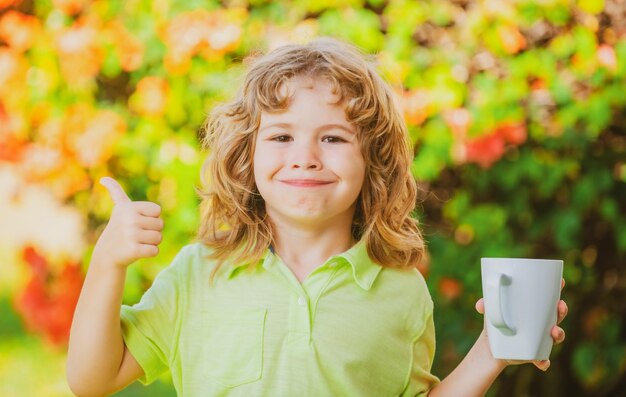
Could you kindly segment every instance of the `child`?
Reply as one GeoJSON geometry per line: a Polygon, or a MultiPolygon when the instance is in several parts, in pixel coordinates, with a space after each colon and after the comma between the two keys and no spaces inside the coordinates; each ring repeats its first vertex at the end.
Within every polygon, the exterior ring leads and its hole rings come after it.
{"type": "MultiPolygon", "coordinates": [[[[203,171],[201,224],[197,242],[183,248],[169,267],[162,271],[137,305],[120,309],[126,267],[136,259],[157,256],[163,225],[158,204],[131,201],[113,178],[102,178],[115,203],[110,221],[96,245],[73,322],[68,357],[68,381],[73,391],[80,396],[105,395],[123,388],[137,379],[147,384],[168,368],[179,396],[482,396],[507,362],[492,358],[484,331],[459,367],[441,382],[430,372],[435,349],[432,302],[421,274],[416,270],[425,246],[416,221],[409,216],[416,199],[416,185],[409,170],[412,157],[402,116],[392,92],[361,53],[351,46],[331,39],[320,39],[305,45],[287,45],[253,62],[237,99],[213,111],[206,126],[205,146],[211,150],[203,171]]],[[[555,326],[551,334],[558,344],[565,338],[562,329],[555,326]]],[[[559,321],[566,315],[565,303],[559,302],[559,321]]],[[[544,370],[550,363],[536,362],[544,370]]]]}

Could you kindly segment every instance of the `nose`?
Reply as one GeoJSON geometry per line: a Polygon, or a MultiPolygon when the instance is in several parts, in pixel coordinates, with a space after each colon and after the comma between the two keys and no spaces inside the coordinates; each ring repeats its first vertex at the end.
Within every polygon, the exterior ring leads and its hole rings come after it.
{"type": "Polygon", "coordinates": [[[315,142],[308,142],[302,141],[293,147],[291,163],[291,167],[296,169],[317,170],[321,169],[322,165],[320,160],[319,149],[315,142]]]}

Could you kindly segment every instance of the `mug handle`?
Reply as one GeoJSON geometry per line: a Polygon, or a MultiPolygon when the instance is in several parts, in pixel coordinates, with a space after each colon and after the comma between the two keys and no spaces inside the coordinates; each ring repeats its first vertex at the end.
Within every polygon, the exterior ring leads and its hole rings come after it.
{"type": "Polygon", "coordinates": [[[485,289],[486,301],[493,303],[494,307],[490,310],[485,312],[490,323],[497,328],[513,335],[516,333],[516,329],[505,320],[504,312],[501,299],[504,287],[511,284],[511,277],[501,273],[497,273],[490,276],[488,280],[489,287],[485,289]]]}

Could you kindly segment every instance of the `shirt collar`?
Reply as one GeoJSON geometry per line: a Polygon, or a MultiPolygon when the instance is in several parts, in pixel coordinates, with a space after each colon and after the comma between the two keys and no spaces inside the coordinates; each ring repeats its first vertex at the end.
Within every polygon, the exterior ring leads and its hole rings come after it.
{"type": "MultiPolygon", "coordinates": [[[[364,290],[370,290],[382,267],[371,260],[367,252],[367,247],[365,241],[361,240],[352,247],[343,253],[332,256],[321,266],[325,266],[334,261],[345,261],[352,267],[352,275],[356,283],[364,290]]],[[[264,269],[273,265],[279,258],[269,247],[260,263],[264,269]]],[[[243,263],[236,265],[231,265],[227,272],[228,279],[235,277],[238,272],[246,268],[249,264],[243,263]]]]}
{"type": "Polygon", "coordinates": [[[360,287],[365,290],[370,290],[374,282],[382,268],[382,266],[377,264],[372,261],[367,252],[367,246],[364,240],[361,240],[348,250],[341,254],[335,256],[332,258],[342,258],[348,262],[352,269],[352,273],[355,280],[360,287]]]}

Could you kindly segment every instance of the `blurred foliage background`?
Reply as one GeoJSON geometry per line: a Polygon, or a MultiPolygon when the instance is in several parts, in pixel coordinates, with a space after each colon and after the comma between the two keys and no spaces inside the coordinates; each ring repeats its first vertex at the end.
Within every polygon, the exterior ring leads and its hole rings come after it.
{"type": "MultiPolygon", "coordinates": [[[[401,0],[301,0],[291,1],[239,0],[0,0],[0,380],[0,396],[70,396],[64,377],[65,349],[72,313],[93,246],[110,214],[112,203],[97,181],[106,174],[118,178],[133,199],[154,201],[162,205],[166,227],[159,257],[130,266],[124,301],[135,303],[154,277],[192,237],[197,223],[197,199],[194,192],[203,156],[198,145],[198,128],[214,104],[232,97],[243,77],[246,56],[290,42],[305,42],[321,34],[343,38],[376,55],[379,70],[393,86],[401,101],[415,146],[414,173],[424,190],[418,211],[429,245],[429,259],[420,265],[435,301],[438,350],[433,372],[443,378],[457,365],[482,329],[482,320],[473,307],[481,294],[479,263],[482,256],[563,258],[569,314],[563,325],[568,339],[552,351],[552,367],[546,375],[529,365],[507,369],[490,390],[490,396],[626,396],[626,0],[411,1],[401,0]]],[[[167,377],[149,387],[133,385],[119,396],[174,396],[167,377]]]]}

